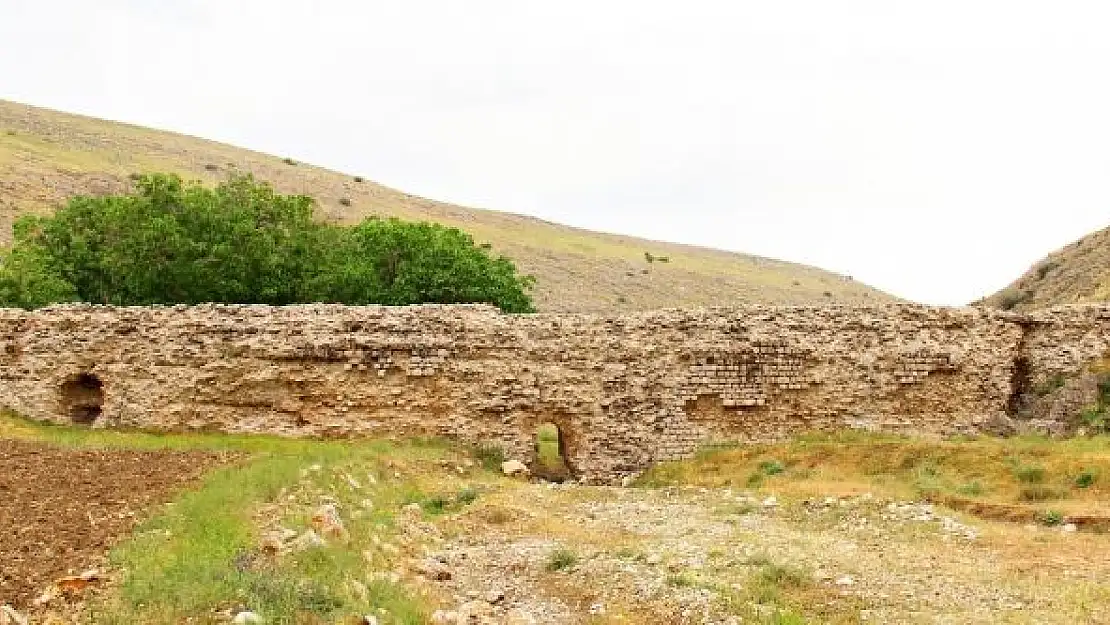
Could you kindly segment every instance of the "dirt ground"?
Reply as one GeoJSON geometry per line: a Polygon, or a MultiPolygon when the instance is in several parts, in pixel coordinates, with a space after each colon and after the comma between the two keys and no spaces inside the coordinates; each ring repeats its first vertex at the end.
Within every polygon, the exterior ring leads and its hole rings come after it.
{"type": "Polygon", "coordinates": [[[118,538],[128,533],[146,510],[169,499],[172,493],[201,476],[206,470],[227,459],[210,453],[188,452],[75,449],[50,446],[39,442],[0,439],[0,604],[11,604],[18,608],[26,606],[45,588],[60,577],[81,572],[101,565],[108,549],[118,538]]]}

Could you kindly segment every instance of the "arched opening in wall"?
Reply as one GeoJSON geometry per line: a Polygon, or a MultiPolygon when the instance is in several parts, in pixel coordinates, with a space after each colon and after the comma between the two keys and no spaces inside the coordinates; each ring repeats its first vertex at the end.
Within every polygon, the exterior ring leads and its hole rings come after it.
{"type": "Polygon", "coordinates": [[[101,416],[104,400],[103,383],[97,375],[85,372],[77,375],[65,382],[60,389],[62,406],[73,423],[90,424],[94,422],[101,416]]]}
{"type": "Polygon", "coordinates": [[[566,481],[572,477],[572,473],[566,461],[566,448],[565,439],[557,424],[546,422],[539,425],[536,431],[535,458],[532,469],[533,474],[543,479],[554,482],[566,481]]]}

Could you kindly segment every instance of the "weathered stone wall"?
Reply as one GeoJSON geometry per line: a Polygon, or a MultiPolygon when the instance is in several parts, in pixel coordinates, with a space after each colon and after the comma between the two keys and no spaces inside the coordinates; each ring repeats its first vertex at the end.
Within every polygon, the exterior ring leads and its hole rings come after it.
{"type": "Polygon", "coordinates": [[[1039,311],[1020,317],[1019,321],[1025,328],[1014,384],[1011,412],[1020,420],[1041,430],[1063,433],[1078,424],[1078,413],[1099,403],[1099,385],[1110,371],[1110,305],[1084,305],[1061,307],[1039,311]]]}
{"type": "Polygon", "coordinates": [[[641,470],[654,461],[684,457],[705,443],[728,440],[767,440],[805,431],[856,428],[935,434],[977,432],[1003,419],[1012,400],[1016,363],[1022,357],[1034,369],[1068,368],[1104,352],[1110,339],[1110,310],[1061,312],[1039,324],[987,309],[951,309],[901,305],[866,308],[828,307],[758,307],[695,311],[662,311],[614,317],[546,314],[513,317],[482,306],[365,307],[317,306],[214,306],[148,308],[62,307],[32,312],[0,310],[0,404],[37,419],[173,430],[209,430],[327,436],[434,435],[503,446],[510,456],[528,460],[533,456],[536,426],[547,421],[559,425],[571,469],[589,481],[610,481],[641,470]]]}

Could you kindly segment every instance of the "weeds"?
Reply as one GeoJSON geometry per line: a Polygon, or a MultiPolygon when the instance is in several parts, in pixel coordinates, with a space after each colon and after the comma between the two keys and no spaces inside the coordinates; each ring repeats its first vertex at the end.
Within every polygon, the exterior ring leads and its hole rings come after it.
{"type": "Polygon", "coordinates": [[[1035,465],[1020,465],[1014,468],[1014,477],[1020,482],[1027,484],[1040,484],[1044,481],[1046,473],[1043,466],[1035,465]]]}
{"type": "Polygon", "coordinates": [[[555,572],[565,570],[574,566],[578,561],[578,555],[573,551],[566,548],[558,548],[550,554],[546,563],[545,569],[550,572],[555,572]]]}
{"type": "Polygon", "coordinates": [[[1038,514],[1037,519],[1039,522],[1047,526],[1060,526],[1064,521],[1064,514],[1057,510],[1048,510],[1038,514]]]}
{"type": "Polygon", "coordinates": [[[979,481],[970,481],[957,488],[957,492],[962,495],[976,497],[981,496],[984,492],[984,488],[979,481]]]}
{"type": "Polygon", "coordinates": [[[757,468],[766,476],[774,476],[783,473],[786,469],[784,465],[780,461],[773,459],[761,461],[757,468]]]}
{"type": "Polygon", "coordinates": [[[500,447],[493,445],[481,445],[474,449],[473,455],[476,461],[485,469],[489,471],[500,471],[502,463],[506,461],[506,456],[504,452],[500,447]]]}

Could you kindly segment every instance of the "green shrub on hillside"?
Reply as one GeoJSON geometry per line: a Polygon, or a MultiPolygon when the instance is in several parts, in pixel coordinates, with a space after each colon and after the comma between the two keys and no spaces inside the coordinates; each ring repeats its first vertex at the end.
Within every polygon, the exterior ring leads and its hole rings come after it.
{"type": "Polygon", "coordinates": [[[353,304],[490,303],[510,312],[531,312],[531,277],[519,276],[514,265],[506,258],[492,256],[461,231],[435,224],[371,218],[354,227],[319,224],[312,219],[313,200],[305,196],[284,196],[249,176],[234,176],[213,190],[196,183],[185,184],[177,176],[156,174],[139,177],[133,193],[101,197],[75,197],[52,217],[27,216],[16,222],[14,247],[0,260],[0,305],[30,309],[57,302],[81,301],[119,305],[203,302],[284,304],[322,302],[353,304]]]}

